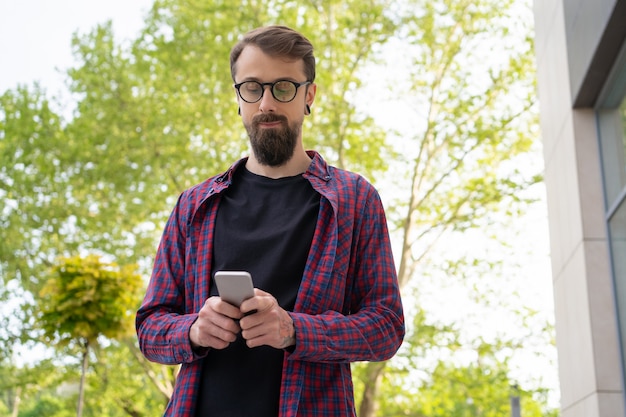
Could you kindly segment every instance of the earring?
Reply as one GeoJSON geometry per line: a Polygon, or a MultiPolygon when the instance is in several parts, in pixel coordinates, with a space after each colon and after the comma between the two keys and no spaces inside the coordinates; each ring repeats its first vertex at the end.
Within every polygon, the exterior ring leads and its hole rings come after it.
{"type": "Polygon", "coordinates": [[[309,105],[307,103],[305,106],[305,115],[309,115],[311,113],[311,109],[309,105]]]}
{"type": "Polygon", "coordinates": [[[238,115],[241,115],[241,109],[239,106],[238,111],[238,115]]]}

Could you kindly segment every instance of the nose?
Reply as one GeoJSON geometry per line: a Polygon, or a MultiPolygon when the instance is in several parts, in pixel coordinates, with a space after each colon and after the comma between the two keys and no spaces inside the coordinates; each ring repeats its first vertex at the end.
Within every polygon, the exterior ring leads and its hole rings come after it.
{"type": "Polygon", "coordinates": [[[259,110],[262,112],[271,112],[275,111],[276,107],[276,101],[272,95],[271,86],[267,85],[263,86],[264,92],[261,98],[259,106],[259,110]]]}

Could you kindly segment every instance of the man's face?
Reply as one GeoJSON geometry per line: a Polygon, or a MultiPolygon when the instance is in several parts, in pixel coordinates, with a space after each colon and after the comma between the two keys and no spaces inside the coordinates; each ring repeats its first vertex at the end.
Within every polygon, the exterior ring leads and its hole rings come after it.
{"type": "MultiPolygon", "coordinates": [[[[290,102],[282,102],[276,99],[272,94],[270,86],[263,86],[263,94],[260,100],[250,104],[237,95],[243,123],[248,133],[253,153],[260,164],[275,167],[281,166],[287,163],[293,155],[296,147],[301,140],[301,129],[305,112],[305,105],[312,103],[315,93],[315,85],[303,85],[296,89],[295,97],[290,102]]],[[[245,47],[237,61],[236,72],[236,83],[241,83],[245,81],[256,81],[260,83],[271,83],[281,80],[293,81],[297,83],[307,81],[304,74],[302,61],[287,61],[281,58],[274,58],[267,55],[258,48],[250,45],[245,47]]]]}

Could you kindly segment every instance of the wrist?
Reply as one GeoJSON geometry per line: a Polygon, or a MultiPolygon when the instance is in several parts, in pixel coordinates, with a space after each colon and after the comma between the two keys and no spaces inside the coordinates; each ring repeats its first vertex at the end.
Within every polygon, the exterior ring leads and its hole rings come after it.
{"type": "Polygon", "coordinates": [[[296,343],[295,327],[294,326],[293,320],[290,315],[286,313],[285,318],[281,323],[281,328],[280,335],[283,339],[282,346],[283,348],[287,348],[295,345],[296,343]]]}
{"type": "Polygon", "coordinates": [[[206,354],[208,352],[209,348],[205,346],[203,346],[199,344],[194,341],[194,337],[191,335],[197,334],[196,324],[195,320],[189,330],[188,337],[191,348],[193,352],[197,355],[202,356],[206,354]]]}

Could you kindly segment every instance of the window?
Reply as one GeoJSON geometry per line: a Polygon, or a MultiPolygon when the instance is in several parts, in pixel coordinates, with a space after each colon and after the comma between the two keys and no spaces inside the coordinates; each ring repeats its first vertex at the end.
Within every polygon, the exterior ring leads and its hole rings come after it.
{"type": "Polygon", "coordinates": [[[602,156],[606,205],[609,207],[616,204],[626,187],[626,101],[622,99],[621,105],[618,109],[602,108],[598,110],[598,115],[602,156]]]}
{"type": "Polygon", "coordinates": [[[626,365],[626,98],[626,43],[622,49],[610,74],[605,84],[596,109],[597,115],[600,150],[601,150],[607,229],[609,236],[610,251],[617,309],[621,337],[622,363],[626,365]]]}

